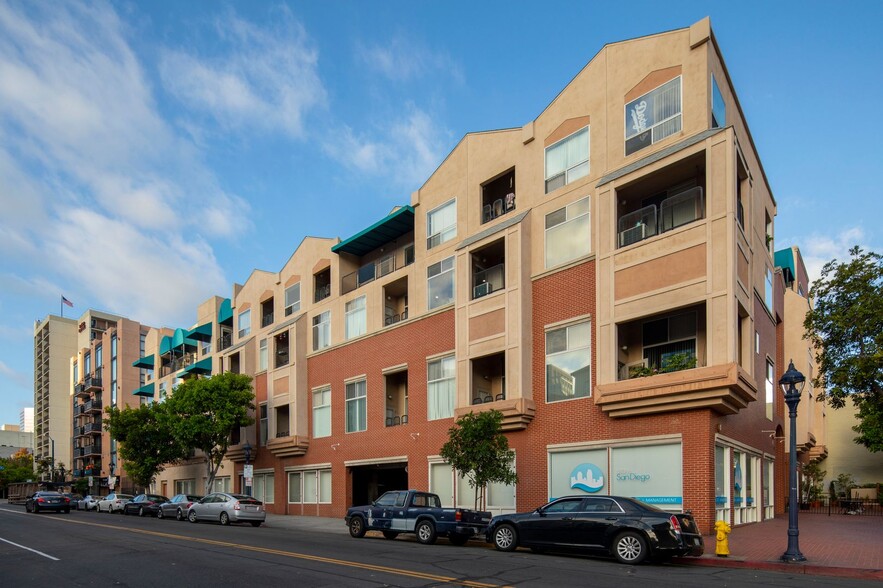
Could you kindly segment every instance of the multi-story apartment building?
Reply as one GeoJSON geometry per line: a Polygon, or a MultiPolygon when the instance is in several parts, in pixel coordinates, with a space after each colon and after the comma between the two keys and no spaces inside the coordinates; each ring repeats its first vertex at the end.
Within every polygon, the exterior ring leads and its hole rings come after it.
{"type": "Polygon", "coordinates": [[[21,431],[26,432],[34,432],[34,407],[26,407],[21,409],[20,416],[20,421],[19,425],[21,431]]]}
{"type": "Polygon", "coordinates": [[[69,426],[72,433],[70,460],[73,478],[88,478],[92,480],[90,492],[99,493],[132,488],[132,484],[125,472],[124,464],[117,454],[117,446],[103,426],[105,407],[137,406],[138,401],[124,391],[132,391],[144,384],[144,373],[132,364],[143,355],[145,340],[149,327],[123,317],[89,309],[76,322],[77,335],[75,352],[69,357],[68,410],[69,426]]]}
{"type": "Polygon", "coordinates": [[[54,315],[49,315],[41,321],[34,322],[34,453],[35,462],[45,458],[53,458],[57,461],[68,460],[71,452],[70,385],[70,358],[77,353],[77,324],[75,320],[54,315]]]}
{"type": "MultiPolygon", "coordinates": [[[[234,488],[240,489],[247,442],[254,465],[254,493],[274,512],[336,516],[390,488],[423,487],[438,493],[446,504],[472,506],[474,493],[437,454],[457,416],[473,411],[500,410],[515,457],[518,485],[489,487],[487,508],[493,511],[529,509],[552,497],[579,491],[633,495],[669,508],[691,508],[706,531],[717,517],[739,524],[768,518],[784,509],[783,403],[775,385],[783,365],[784,283],[774,271],[773,224],[777,207],[708,19],[687,28],[606,45],[536,118],[519,128],[467,134],[407,204],[346,240],[306,238],[279,272],[256,271],[201,319],[196,327],[220,336],[211,368],[253,374],[257,405],[255,430],[242,431],[231,451],[234,488]]],[[[169,469],[159,483],[177,484],[176,469],[169,469]]]]}

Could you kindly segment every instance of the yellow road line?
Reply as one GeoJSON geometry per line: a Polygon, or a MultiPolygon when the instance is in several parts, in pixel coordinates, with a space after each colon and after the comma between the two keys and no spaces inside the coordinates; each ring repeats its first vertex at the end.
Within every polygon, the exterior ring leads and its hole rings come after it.
{"type": "MultiPolygon", "coordinates": [[[[196,542],[220,547],[224,547],[268,554],[316,562],[355,568],[364,570],[405,576],[420,579],[465,586],[472,588],[505,588],[500,585],[463,580],[450,577],[371,564],[352,562],[338,559],[280,550],[175,534],[99,523],[54,518],[49,520],[129,532],[151,536],[196,542]]],[[[0,509],[6,512],[21,514],[14,511],[0,509]]]]}

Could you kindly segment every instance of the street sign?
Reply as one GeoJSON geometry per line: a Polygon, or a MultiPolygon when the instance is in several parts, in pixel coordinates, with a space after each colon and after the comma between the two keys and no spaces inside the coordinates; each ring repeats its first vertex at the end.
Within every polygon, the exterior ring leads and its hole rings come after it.
{"type": "Polygon", "coordinates": [[[250,488],[253,486],[253,478],[249,477],[244,478],[244,483],[245,487],[250,488]]]}
{"type": "Polygon", "coordinates": [[[249,464],[244,466],[244,477],[249,479],[253,478],[253,465],[249,464]]]}

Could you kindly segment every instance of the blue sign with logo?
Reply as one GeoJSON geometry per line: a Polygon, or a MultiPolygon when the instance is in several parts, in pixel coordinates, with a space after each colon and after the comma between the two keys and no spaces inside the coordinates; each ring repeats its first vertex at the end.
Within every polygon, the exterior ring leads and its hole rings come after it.
{"type": "Polygon", "coordinates": [[[603,472],[599,467],[592,463],[585,463],[577,466],[572,470],[570,477],[570,487],[592,493],[599,492],[604,486],[605,481],[603,472]]]}

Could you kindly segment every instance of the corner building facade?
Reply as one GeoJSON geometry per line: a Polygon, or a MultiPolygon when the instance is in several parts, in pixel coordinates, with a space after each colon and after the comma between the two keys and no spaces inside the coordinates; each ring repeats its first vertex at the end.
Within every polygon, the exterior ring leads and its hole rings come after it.
{"type": "MultiPolygon", "coordinates": [[[[514,455],[518,484],[488,488],[488,511],[530,510],[552,497],[575,493],[627,494],[673,510],[691,509],[706,533],[718,518],[737,524],[762,520],[784,510],[785,485],[782,447],[783,407],[776,382],[784,370],[776,337],[782,322],[782,278],[773,265],[773,230],[776,205],[707,18],[688,28],[606,45],[536,119],[519,128],[467,134],[407,204],[346,240],[306,238],[280,272],[255,271],[228,301],[229,346],[215,349],[213,371],[234,370],[255,376],[256,426],[238,432],[230,454],[234,488],[241,489],[246,442],[253,447],[254,493],[274,513],[337,516],[389,489],[412,487],[437,492],[445,505],[473,506],[473,491],[437,454],[456,418],[471,411],[500,410],[514,455]]],[[[175,467],[161,478],[171,485],[175,467]]]]}

